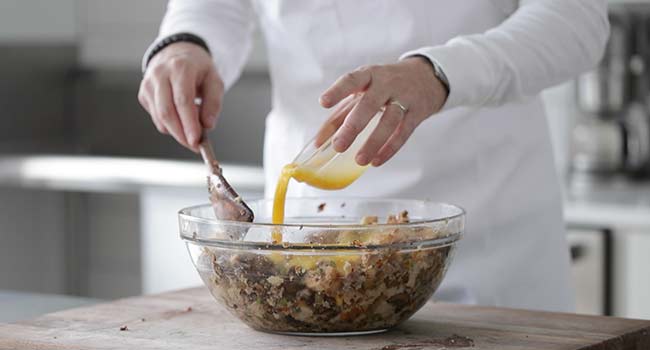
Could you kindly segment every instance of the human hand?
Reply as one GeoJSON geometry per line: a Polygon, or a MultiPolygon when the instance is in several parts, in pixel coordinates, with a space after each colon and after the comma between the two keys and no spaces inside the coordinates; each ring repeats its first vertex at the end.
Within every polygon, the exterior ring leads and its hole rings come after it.
{"type": "Polygon", "coordinates": [[[170,134],[182,145],[197,152],[203,129],[212,129],[216,123],[224,91],[224,85],[208,52],[200,46],[191,43],[179,42],[168,46],[154,56],[151,60],[141,83],[138,95],[138,100],[151,117],[158,131],[164,134],[170,134]],[[202,102],[199,106],[194,100],[200,97],[202,102]]]}
{"type": "Polygon", "coordinates": [[[358,135],[365,127],[376,113],[383,108],[384,111],[378,124],[356,156],[356,162],[360,165],[380,166],[392,157],[403,146],[414,130],[421,122],[441,109],[447,97],[447,92],[435,74],[433,68],[425,57],[414,56],[393,64],[362,67],[341,77],[320,96],[320,104],[326,108],[337,107],[320,129],[316,138],[316,146],[320,145],[333,135],[333,146],[338,153],[348,149],[358,135]],[[407,110],[402,110],[400,104],[407,110]]]}

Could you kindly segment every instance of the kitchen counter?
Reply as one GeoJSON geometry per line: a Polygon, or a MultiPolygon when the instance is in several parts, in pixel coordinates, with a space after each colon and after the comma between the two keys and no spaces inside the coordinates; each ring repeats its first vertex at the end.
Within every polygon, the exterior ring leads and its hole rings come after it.
{"type": "Polygon", "coordinates": [[[574,178],[566,185],[565,206],[565,216],[568,223],[573,224],[623,229],[627,230],[632,229],[650,233],[650,181],[627,181],[623,179],[615,179],[601,180],[574,178]]]}
{"type": "MultiPolygon", "coordinates": [[[[55,190],[101,192],[136,192],[143,188],[156,187],[185,188],[202,189],[205,185],[205,170],[201,161],[164,160],[137,158],[94,156],[26,154],[28,155],[0,155],[0,185],[55,190]]],[[[650,204],[650,180],[633,182],[620,180],[596,181],[574,179],[566,184],[565,209],[568,220],[586,220],[596,222],[604,220],[615,220],[632,224],[650,226],[650,204]]],[[[236,189],[260,191],[264,188],[264,176],[262,167],[230,164],[222,164],[226,177],[236,189]]]]}
{"type": "MultiPolygon", "coordinates": [[[[88,156],[56,155],[0,155],[0,185],[69,191],[96,192],[137,192],[145,188],[159,187],[174,188],[206,188],[206,170],[203,164],[199,161],[161,160],[137,158],[88,156]]],[[[226,164],[222,164],[224,174],[233,187],[241,191],[259,191],[264,187],[263,171],[260,167],[226,164]]]]}
{"type": "MultiPolygon", "coordinates": [[[[200,161],[163,160],[136,158],[63,155],[8,155],[0,156],[0,185],[53,190],[91,192],[137,192],[152,188],[203,189],[205,185],[205,169],[200,161]]],[[[574,179],[566,185],[564,212],[568,225],[607,227],[613,227],[639,230],[650,233],[650,181],[634,182],[619,180],[599,181],[574,179]]],[[[264,176],[262,167],[228,164],[223,164],[224,173],[233,186],[241,192],[262,193],[264,188],[264,176]]]]}
{"type": "Polygon", "coordinates": [[[0,348],[115,349],[177,349],[181,348],[204,349],[294,349],[299,348],[332,349],[440,349],[444,348],[557,350],[562,349],[638,349],[650,349],[650,321],[635,320],[497,308],[428,303],[408,321],[387,333],[355,337],[309,337],[287,336],[257,332],[245,326],[213,300],[206,289],[202,287],[162,294],[125,299],[109,303],[48,314],[34,320],[11,324],[0,324],[0,348]]]}

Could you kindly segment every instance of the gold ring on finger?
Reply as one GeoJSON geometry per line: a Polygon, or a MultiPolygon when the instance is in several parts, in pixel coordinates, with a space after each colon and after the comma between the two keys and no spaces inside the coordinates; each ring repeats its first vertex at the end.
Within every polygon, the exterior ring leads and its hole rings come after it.
{"type": "Polygon", "coordinates": [[[388,104],[397,106],[400,110],[402,115],[402,118],[408,111],[408,107],[405,106],[397,100],[395,99],[391,99],[388,104]]]}

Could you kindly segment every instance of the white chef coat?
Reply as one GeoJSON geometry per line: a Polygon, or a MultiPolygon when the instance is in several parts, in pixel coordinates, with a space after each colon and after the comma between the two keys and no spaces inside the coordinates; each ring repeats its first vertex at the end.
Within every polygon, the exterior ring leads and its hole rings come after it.
{"type": "Polygon", "coordinates": [[[562,220],[562,204],[543,107],[538,96],[540,90],[568,79],[598,63],[609,32],[605,0],[408,0],[171,0],[158,39],[177,32],[191,32],[205,39],[227,88],[236,81],[251,47],[251,34],[257,18],[266,40],[273,88],[272,109],[266,120],[264,160],[267,196],[272,194],[280,170],[311,139],[329,112],[318,105],[318,97],[337,77],[362,65],[389,63],[417,52],[440,64],[449,79],[451,91],[443,110],[421,124],[398,154],[382,167],[369,169],[359,180],[344,190],[327,192],[294,183],[290,184],[289,196],[342,196],[426,198],[460,205],[467,210],[467,232],[437,296],[442,299],[477,304],[568,311],[574,306],[569,273],[569,257],[562,220]]]}

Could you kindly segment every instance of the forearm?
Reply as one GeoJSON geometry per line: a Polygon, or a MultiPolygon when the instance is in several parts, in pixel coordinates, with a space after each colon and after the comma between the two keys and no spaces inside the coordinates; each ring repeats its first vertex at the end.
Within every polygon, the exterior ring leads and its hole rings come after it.
{"type": "Polygon", "coordinates": [[[520,8],[499,26],[481,34],[457,37],[443,45],[415,50],[404,55],[421,54],[438,63],[447,76],[451,90],[444,109],[460,106],[498,105],[539,93],[543,89],[569,79],[578,74],[593,67],[601,57],[609,31],[606,4],[604,0],[530,0],[521,2],[520,8]]]}

